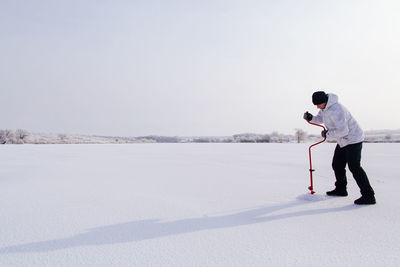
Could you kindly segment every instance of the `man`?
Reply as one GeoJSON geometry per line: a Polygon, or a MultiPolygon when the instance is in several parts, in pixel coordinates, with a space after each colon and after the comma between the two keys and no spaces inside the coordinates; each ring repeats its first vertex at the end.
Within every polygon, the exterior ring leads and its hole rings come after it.
{"type": "Polygon", "coordinates": [[[336,178],[335,189],[326,193],[327,195],[334,196],[347,196],[347,181],[345,168],[347,164],[360,189],[362,196],[353,202],[356,204],[376,204],[374,191],[370,184],[367,176],[361,165],[361,153],[364,136],[363,132],[356,121],[345,107],[338,102],[338,97],[333,94],[327,94],[322,91],[318,91],[312,94],[312,102],[320,110],[316,116],[314,116],[308,112],[304,113],[304,119],[318,124],[324,123],[327,129],[322,131],[321,135],[326,138],[336,140],[337,144],[334,154],[332,165],[336,178]]]}

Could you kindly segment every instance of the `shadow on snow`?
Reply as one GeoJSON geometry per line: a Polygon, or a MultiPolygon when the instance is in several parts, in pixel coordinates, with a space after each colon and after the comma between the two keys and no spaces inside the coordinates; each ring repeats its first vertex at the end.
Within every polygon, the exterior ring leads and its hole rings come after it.
{"type": "MultiPolygon", "coordinates": [[[[112,225],[91,229],[86,232],[67,238],[29,243],[20,245],[5,247],[0,249],[0,254],[17,253],[27,253],[44,252],[86,246],[90,246],[107,245],[134,242],[164,237],[213,229],[231,228],[235,227],[255,224],[304,216],[309,216],[328,213],[353,210],[360,207],[353,205],[349,205],[341,207],[315,209],[289,212],[280,214],[270,214],[278,211],[310,203],[312,203],[300,195],[295,201],[271,206],[265,206],[229,215],[194,218],[165,222],[156,219],[142,220],[112,225]]],[[[324,200],[322,199],[315,199],[318,201],[324,200]]]]}

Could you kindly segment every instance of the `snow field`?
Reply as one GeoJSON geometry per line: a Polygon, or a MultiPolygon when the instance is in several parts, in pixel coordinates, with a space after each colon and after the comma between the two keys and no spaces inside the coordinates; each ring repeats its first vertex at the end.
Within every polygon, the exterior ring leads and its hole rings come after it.
{"type": "Polygon", "coordinates": [[[399,215],[397,165],[400,159],[398,144],[364,144],[363,165],[376,192],[377,206],[357,206],[352,203],[360,194],[350,172],[348,176],[349,198],[328,198],[324,193],[332,188],[334,179],[330,164],[335,144],[324,143],[313,148],[314,185],[315,195],[308,194],[309,179],[308,164],[308,144],[146,144],[112,145],[8,145],[0,146],[0,208],[1,212],[0,231],[0,266],[398,266],[400,250],[399,215]]]}

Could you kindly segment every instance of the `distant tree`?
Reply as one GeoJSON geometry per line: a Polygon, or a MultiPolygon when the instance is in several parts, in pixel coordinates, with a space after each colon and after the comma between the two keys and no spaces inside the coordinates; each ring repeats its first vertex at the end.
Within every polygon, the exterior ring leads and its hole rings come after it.
{"type": "Polygon", "coordinates": [[[205,138],[207,137],[201,138],[202,137],[193,139],[193,142],[196,143],[209,143],[211,142],[210,139],[205,138]]]}
{"type": "Polygon", "coordinates": [[[270,135],[266,134],[262,135],[263,134],[245,133],[241,134],[237,134],[233,135],[233,142],[242,143],[269,143],[271,139],[270,135]]]}
{"type": "Polygon", "coordinates": [[[26,139],[29,135],[29,132],[27,130],[21,129],[17,129],[15,133],[15,136],[19,144],[20,143],[25,143],[26,139]]]}
{"type": "Polygon", "coordinates": [[[151,142],[164,143],[178,143],[181,141],[179,137],[175,137],[163,136],[149,135],[151,136],[145,136],[137,137],[138,139],[143,140],[150,140],[151,142]]]}
{"type": "Polygon", "coordinates": [[[275,131],[274,130],[271,134],[272,137],[279,137],[280,136],[279,132],[275,131]]]}
{"type": "Polygon", "coordinates": [[[264,135],[260,135],[258,139],[257,138],[257,142],[264,143],[268,143],[272,140],[271,139],[270,135],[266,134],[264,135]]]}
{"type": "Polygon", "coordinates": [[[0,130],[0,144],[11,144],[16,143],[15,136],[14,132],[12,130],[6,129],[4,130],[0,130]]]}
{"type": "Polygon", "coordinates": [[[67,135],[65,134],[58,134],[58,137],[62,144],[63,143],[67,143],[66,140],[67,142],[66,138],[67,140],[67,135]]]}
{"type": "Polygon", "coordinates": [[[301,129],[296,129],[295,132],[295,138],[297,141],[297,143],[300,143],[306,140],[307,136],[307,133],[301,129]]]}
{"type": "Polygon", "coordinates": [[[283,141],[283,137],[281,133],[280,135],[277,131],[273,131],[270,136],[270,142],[275,143],[282,143],[283,141]]]}
{"type": "Polygon", "coordinates": [[[233,135],[235,142],[242,143],[256,143],[255,134],[249,133],[244,133],[242,134],[237,134],[233,135]]]}

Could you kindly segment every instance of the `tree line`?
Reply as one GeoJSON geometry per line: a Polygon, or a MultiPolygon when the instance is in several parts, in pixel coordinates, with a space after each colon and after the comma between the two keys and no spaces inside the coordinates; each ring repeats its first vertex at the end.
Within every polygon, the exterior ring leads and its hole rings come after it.
{"type": "Polygon", "coordinates": [[[39,134],[32,134],[26,130],[22,129],[14,130],[7,129],[3,130],[0,130],[0,144],[23,144],[28,143],[41,144],[45,144],[49,143],[54,144],[93,143],[174,143],[280,143],[295,142],[300,143],[306,141],[309,137],[307,133],[300,129],[296,129],[294,135],[287,135],[276,132],[272,132],[271,134],[261,134],[247,133],[237,134],[230,136],[221,136],[211,137],[203,136],[197,137],[161,136],[151,135],[149,136],[129,137],[95,136],[70,136],[66,134],[61,134],[50,136],[39,134]]]}
{"type": "Polygon", "coordinates": [[[26,130],[22,129],[18,129],[15,131],[8,129],[4,129],[6,130],[0,130],[0,144],[23,144],[27,141],[26,140],[30,133],[26,130]]]}

